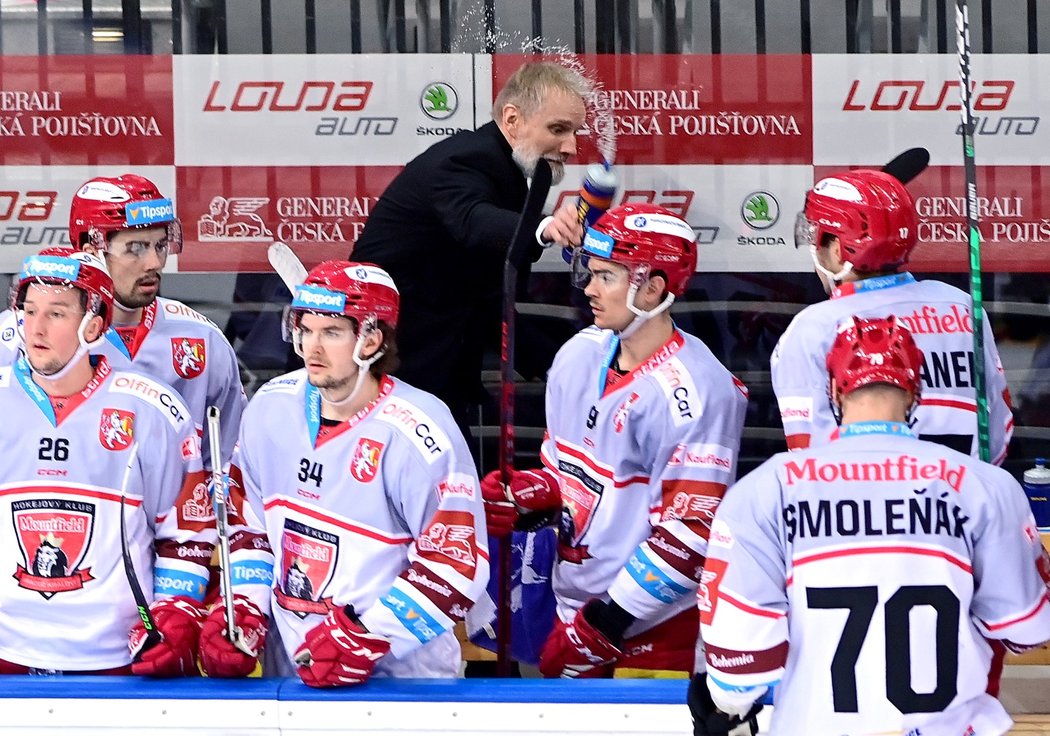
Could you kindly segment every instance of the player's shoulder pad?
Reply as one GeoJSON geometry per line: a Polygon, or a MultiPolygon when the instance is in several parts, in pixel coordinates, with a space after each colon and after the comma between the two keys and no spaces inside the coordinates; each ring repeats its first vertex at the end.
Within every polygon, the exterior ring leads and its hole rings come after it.
{"type": "Polygon", "coordinates": [[[13,371],[13,365],[9,365],[0,367],[0,388],[8,388],[11,384],[11,379],[13,371]]]}
{"type": "Polygon", "coordinates": [[[112,376],[110,391],[132,396],[157,410],[163,415],[176,431],[181,431],[187,422],[192,421],[188,407],[176,390],[164,383],[144,374],[130,371],[115,371],[112,376]]]}
{"type": "Polygon", "coordinates": [[[399,381],[397,387],[375,410],[375,418],[393,427],[406,437],[427,464],[434,464],[452,449],[452,441],[446,429],[455,426],[448,409],[436,398],[420,390],[407,385],[399,381]]]}
{"type": "Polygon", "coordinates": [[[277,377],[269,381],[257,390],[255,396],[260,396],[268,394],[295,394],[301,392],[302,388],[307,380],[307,374],[304,368],[277,377]]]}
{"type": "Polygon", "coordinates": [[[559,363],[567,359],[574,360],[575,356],[586,355],[599,352],[605,348],[608,340],[612,338],[612,330],[603,330],[592,325],[580,331],[567,340],[558,351],[555,357],[555,363],[559,363]]]}
{"type": "Polygon", "coordinates": [[[157,302],[164,319],[169,321],[194,323],[214,331],[221,335],[222,332],[217,325],[208,318],[180,301],[162,297],[158,297],[157,302]]]}

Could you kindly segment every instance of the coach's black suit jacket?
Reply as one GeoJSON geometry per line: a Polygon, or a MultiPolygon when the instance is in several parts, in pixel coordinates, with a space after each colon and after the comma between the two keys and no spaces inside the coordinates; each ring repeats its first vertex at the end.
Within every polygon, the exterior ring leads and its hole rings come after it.
{"type": "MultiPolygon", "coordinates": [[[[407,164],[375,204],[352,254],[352,260],[378,264],[390,273],[401,293],[398,339],[402,365],[397,375],[412,384],[445,400],[463,427],[466,410],[480,397],[480,371],[484,348],[498,345],[503,262],[527,193],[527,180],[512,158],[510,145],[493,121],[474,131],[465,131],[439,142],[407,164]]],[[[538,244],[530,251],[530,261],[540,257],[538,244]]],[[[522,224],[534,233],[539,220],[522,224]]],[[[520,284],[527,276],[528,266],[522,269],[520,284]]]]}

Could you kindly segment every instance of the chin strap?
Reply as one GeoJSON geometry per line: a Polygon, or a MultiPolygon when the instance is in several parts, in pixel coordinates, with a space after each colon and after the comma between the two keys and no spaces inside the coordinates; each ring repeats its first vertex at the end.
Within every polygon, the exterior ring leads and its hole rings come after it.
{"type": "Polygon", "coordinates": [[[347,397],[337,400],[330,399],[326,394],[327,389],[319,388],[318,390],[323,400],[332,407],[340,407],[350,404],[358,395],[364,384],[367,375],[372,365],[384,356],[385,351],[381,349],[367,359],[362,357],[363,348],[365,339],[377,329],[377,321],[373,314],[364,320],[360,327],[353,355],[354,362],[359,368],[353,389],[347,397]]]}
{"type": "Polygon", "coordinates": [[[836,273],[829,270],[821,264],[818,255],[818,246],[811,245],[810,250],[811,259],[826,288],[829,293],[839,286],[844,278],[853,271],[853,265],[851,261],[846,261],[841,270],[836,273]]]}
{"type": "Polygon", "coordinates": [[[26,341],[24,330],[24,310],[19,310],[16,314],[16,328],[22,343],[21,349],[26,358],[26,362],[33,374],[47,380],[54,381],[62,379],[76,366],[80,358],[89,352],[91,348],[98,346],[104,339],[104,331],[96,340],[89,342],[86,338],[86,329],[92,318],[96,315],[92,312],[86,312],[80,323],[77,333],[79,344],[75,352],[62,368],[50,374],[43,373],[34,366],[25,347],[26,341]]]}
{"type": "Polygon", "coordinates": [[[669,292],[663,301],[651,310],[644,310],[637,306],[635,302],[641,283],[631,282],[626,298],[628,308],[636,317],[623,329],[616,333],[621,340],[628,338],[637,332],[647,321],[669,309],[675,300],[675,295],[669,292]]]}

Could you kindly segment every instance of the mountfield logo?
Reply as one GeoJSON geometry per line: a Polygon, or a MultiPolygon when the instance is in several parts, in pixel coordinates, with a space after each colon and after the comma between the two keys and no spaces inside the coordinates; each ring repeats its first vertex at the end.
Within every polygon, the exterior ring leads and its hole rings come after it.
{"type": "Polygon", "coordinates": [[[963,465],[952,466],[945,460],[923,464],[914,456],[905,455],[894,458],[887,458],[881,462],[863,463],[822,463],[812,457],[801,463],[789,459],[785,466],[786,485],[794,485],[798,482],[879,482],[912,481],[917,483],[937,479],[945,481],[956,491],[960,490],[967,469],[963,465]]]}

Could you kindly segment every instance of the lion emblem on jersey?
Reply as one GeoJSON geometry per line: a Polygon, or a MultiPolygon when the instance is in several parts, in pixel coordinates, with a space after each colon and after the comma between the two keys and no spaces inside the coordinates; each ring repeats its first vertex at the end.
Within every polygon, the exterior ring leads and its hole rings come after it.
{"type": "Polygon", "coordinates": [[[171,338],[172,350],[172,361],[175,372],[184,379],[192,379],[202,374],[206,365],[206,349],[205,340],[200,338],[177,337],[171,338]]]}
{"type": "Polygon", "coordinates": [[[86,502],[58,499],[34,500],[15,501],[12,505],[13,521],[25,564],[16,566],[14,577],[20,587],[40,593],[48,601],[57,594],[82,589],[85,583],[94,580],[90,568],[79,570],[92,536],[95,506],[86,502]]]}
{"type": "Polygon", "coordinates": [[[350,466],[351,475],[358,481],[362,483],[367,483],[373,480],[378,473],[381,454],[384,447],[384,443],[367,438],[359,438],[350,466]]]}
{"type": "Polygon", "coordinates": [[[134,422],[135,416],[134,412],[111,408],[103,408],[99,428],[99,440],[103,447],[112,451],[121,451],[127,449],[132,444],[134,437],[134,422]]]}

